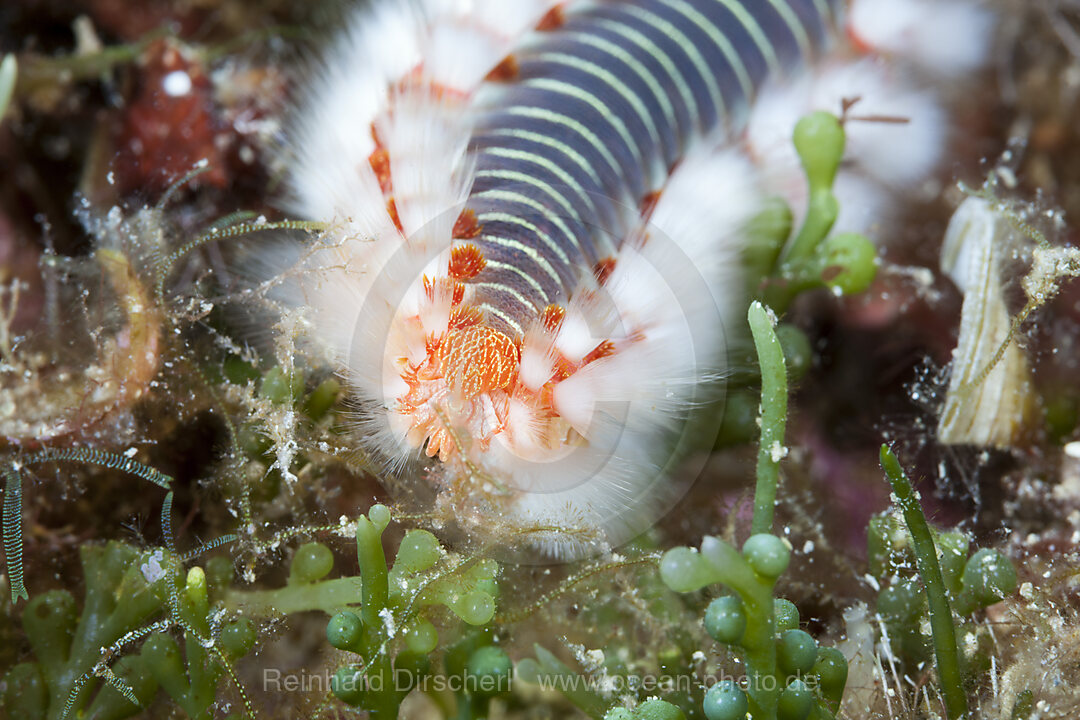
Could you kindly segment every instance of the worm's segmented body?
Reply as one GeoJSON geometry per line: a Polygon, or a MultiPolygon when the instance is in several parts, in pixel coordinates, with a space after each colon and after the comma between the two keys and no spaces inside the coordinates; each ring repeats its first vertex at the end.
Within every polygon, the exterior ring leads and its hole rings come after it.
{"type": "MultiPolygon", "coordinates": [[[[709,381],[723,371],[726,323],[745,307],[738,276],[741,231],[766,189],[797,199],[803,185],[788,140],[795,118],[811,109],[839,110],[841,98],[866,96],[866,113],[912,117],[885,145],[873,133],[849,128],[853,154],[837,185],[848,183],[864,212],[840,221],[855,226],[880,220],[890,186],[927,177],[941,153],[944,135],[937,99],[899,72],[847,47],[840,32],[900,54],[911,37],[924,40],[918,19],[940,5],[921,0],[853,0],[861,24],[838,27],[846,5],[836,0],[419,0],[414,4],[378,2],[358,16],[313,78],[307,105],[293,127],[292,188],[299,213],[335,224],[302,264],[295,302],[308,308],[315,337],[332,351],[365,409],[367,446],[395,466],[422,453],[439,460],[428,475],[442,488],[441,500],[474,525],[548,528],[541,542],[557,552],[580,553],[580,542],[624,538],[656,517],[673,457],[686,450],[687,419],[707,406],[709,381]],[[878,9],[899,7],[901,22],[882,21],[878,9]],[[801,71],[808,61],[823,63],[825,73],[801,71]]],[[[982,29],[955,42],[968,66],[976,66],[985,42],[982,29]]],[[[983,18],[968,0],[944,0],[958,12],[983,18]]]]}
{"type": "Polygon", "coordinates": [[[599,3],[565,15],[503,61],[502,80],[482,89],[473,140],[477,161],[469,205],[482,229],[476,239],[489,263],[475,281],[477,301],[496,324],[520,335],[546,304],[564,304],[580,280],[581,267],[594,268],[615,256],[619,247],[641,221],[642,209],[660,192],[677,163],[719,125],[742,118],[753,94],[768,75],[789,69],[826,40],[829,9],[825,2],[722,2],[718,0],[659,0],[651,2],[599,3]]]}

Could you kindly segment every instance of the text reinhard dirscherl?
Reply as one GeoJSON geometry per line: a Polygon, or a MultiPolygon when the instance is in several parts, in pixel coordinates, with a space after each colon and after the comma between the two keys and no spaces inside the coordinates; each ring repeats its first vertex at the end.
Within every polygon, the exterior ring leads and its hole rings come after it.
{"type": "MultiPolygon", "coordinates": [[[[617,675],[590,677],[580,675],[540,674],[529,678],[529,682],[547,690],[566,692],[586,690],[607,696],[623,693],[646,693],[690,692],[693,687],[709,688],[717,682],[734,681],[745,687],[748,679],[721,674],[703,677],[689,674],[677,675],[617,675]]],[[[516,679],[509,675],[443,674],[430,674],[418,675],[409,669],[397,668],[386,675],[357,673],[353,675],[343,674],[338,678],[340,691],[353,692],[359,689],[372,692],[392,691],[405,692],[415,689],[425,692],[481,693],[487,695],[508,692],[516,679]]],[[[334,673],[313,673],[302,670],[285,672],[276,668],[264,668],[262,682],[263,691],[280,693],[309,692],[322,693],[330,691],[334,673]]],[[[762,684],[783,682],[770,676],[762,676],[756,681],[762,684]]],[[[817,676],[802,676],[802,680],[811,688],[816,684],[817,676]]],[[[780,689],[763,687],[764,690],[780,689]]]]}

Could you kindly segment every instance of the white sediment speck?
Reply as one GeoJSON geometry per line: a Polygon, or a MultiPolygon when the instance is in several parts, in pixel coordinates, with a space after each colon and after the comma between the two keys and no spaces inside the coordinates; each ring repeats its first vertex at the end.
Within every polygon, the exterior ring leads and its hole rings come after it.
{"type": "Polygon", "coordinates": [[[150,555],[146,562],[139,567],[147,583],[152,584],[164,576],[165,571],[161,563],[165,553],[159,549],[150,555]]]}
{"type": "Polygon", "coordinates": [[[179,97],[187,95],[192,90],[192,82],[190,76],[186,71],[179,70],[168,73],[164,78],[162,83],[164,91],[169,95],[175,97],[179,97]]]}
{"type": "Polygon", "coordinates": [[[392,612],[389,608],[383,608],[379,613],[379,617],[383,620],[386,636],[391,638],[395,636],[396,632],[396,628],[392,612]]]}

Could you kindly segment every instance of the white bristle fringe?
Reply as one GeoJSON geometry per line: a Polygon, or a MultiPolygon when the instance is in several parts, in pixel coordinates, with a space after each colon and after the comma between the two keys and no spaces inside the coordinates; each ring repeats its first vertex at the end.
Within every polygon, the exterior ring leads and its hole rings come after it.
{"type": "Polygon", "coordinates": [[[339,37],[309,73],[309,88],[298,105],[300,109],[289,133],[291,209],[302,216],[327,220],[334,218],[356,218],[361,222],[377,214],[385,215],[385,203],[366,161],[376,147],[370,130],[371,124],[386,107],[389,87],[419,63],[425,24],[419,7],[411,3],[379,2],[352,17],[339,37]]]}
{"type": "Polygon", "coordinates": [[[859,41],[877,51],[906,61],[933,75],[956,78],[970,73],[985,65],[989,57],[996,20],[994,12],[983,2],[976,0],[853,0],[849,14],[850,31],[859,41]]]}

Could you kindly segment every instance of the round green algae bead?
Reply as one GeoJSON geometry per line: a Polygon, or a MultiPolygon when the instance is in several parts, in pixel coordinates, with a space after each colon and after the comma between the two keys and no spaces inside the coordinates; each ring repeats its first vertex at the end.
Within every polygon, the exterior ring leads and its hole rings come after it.
{"type": "Polygon", "coordinates": [[[225,626],[221,631],[219,642],[224,651],[232,658],[238,658],[247,654],[255,644],[256,636],[255,626],[250,618],[240,618],[225,626]]]}
{"type": "Polygon", "coordinates": [[[814,697],[812,692],[806,684],[800,679],[793,679],[780,694],[777,707],[777,716],[779,720],[807,720],[814,706],[814,697]]]}
{"type": "Polygon", "coordinates": [[[1063,445],[1069,438],[1080,423],[1080,400],[1074,388],[1062,384],[1051,388],[1045,388],[1041,394],[1044,411],[1044,419],[1051,437],[1051,442],[1055,445],[1063,445]]]}
{"type": "Polygon", "coordinates": [[[710,720],[744,720],[749,709],[748,699],[745,692],[733,681],[727,680],[714,685],[707,691],[703,703],[704,714],[710,720]]]}
{"type": "Polygon", "coordinates": [[[791,629],[783,632],[780,636],[777,647],[777,658],[783,671],[790,675],[799,675],[809,673],[817,658],[818,650],[817,643],[809,633],[799,629],[791,629]]]}
{"type": "Polygon", "coordinates": [[[405,636],[405,643],[409,650],[418,654],[424,654],[429,653],[435,649],[438,643],[438,633],[434,625],[430,622],[421,618],[406,629],[405,636]]]}
{"type": "Polygon", "coordinates": [[[515,667],[515,674],[518,680],[535,685],[539,683],[543,674],[540,664],[534,658],[522,658],[515,667]]]}
{"type": "Polygon", "coordinates": [[[688,592],[696,590],[719,580],[716,569],[696,551],[688,547],[675,547],[665,552],[661,559],[660,566],[660,573],[662,581],[671,589],[677,592],[688,592]]]}
{"type": "Polygon", "coordinates": [[[289,580],[291,584],[308,584],[316,582],[329,574],[333,566],[333,554],[325,545],[315,542],[303,544],[297,550],[292,561],[289,580]]]}
{"type": "Polygon", "coordinates": [[[465,594],[451,603],[451,610],[466,623],[476,626],[482,625],[488,622],[495,616],[495,602],[491,595],[480,591],[476,591],[465,594]]]}
{"type": "Polygon", "coordinates": [[[828,286],[846,295],[861,293],[869,287],[877,273],[877,252],[872,242],[865,236],[853,233],[838,233],[827,238],[821,248],[824,258],[824,267],[822,271],[822,280],[828,286]]]}
{"type": "Polygon", "coordinates": [[[477,694],[483,696],[492,696],[509,691],[513,668],[512,661],[503,649],[493,646],[486,646],[478,649],[470,656],[466,664],[466,674],[473,677],[469,679],[469,687],[477,694]]]}
{"type": "Polygon", "coordinates": [[[1013,593],[1017,586],[1017,574],[1011,562],[998,551],[984,548],[973,554],[966,564],[962,577],[962,584],[965,591],[971,594],[981,608],[998,602],[1013,593]]]}
{"type": "Polygon", "coordinates": [[[776,598],[774,601],[774,613],[777,632],[782,632],[786,630],[798,628],[800,618],[797,607],[789,600],[782,598],[776,598]]]}
{"type": "Polygon", "coordinates": [[[302,390],[304,382],[302,374],[297,369],[288,374],[277,365],[264,374],[260,390],[261,396],[276,404],[284,404],[293,402],[302,390]]]}
{"type": "Polygon", "coordinates": [[[780,576],[786,569],[790,560],[790,550],[785,542],[780,538],[769,533],[759,533],[748,538],[743,547],[742,554],[756,574],[768,579],[774,579],[780,576]]]}
{"type": "Polygon", "coordinates": [[[743,262],[751,273],[758,275],[769,275],[774,269],[777,260],[792,231],[794,220],[794,214],[786,201],[778,197],[764,198],[754,217],[750,218],[743,232],[746,242],[743,251],[743,262]]]}
{"type": "Polygon", "coordinates": [[[336,400],[341,388],[337,380],[332,378],[324,381],[307,396],[304,403],[304,410],[310,418],[317,421],[326,415],[336,400]]]}
{"type": "Polygon", "coordinates": [[[354,612],[346,610],[337,613],[329,621],[327,627],[327,639],[333,647],[343,650],[356,650],[362,638],[362,621],[354,612]]]}
{"type": "Polygon", "coordinates": [[[369,519],[380,533],[388,526],[391,516],[389,509],[385,505],[379,504],[375,504],[370,507],[367,514],[369,519]]]}
{"type": "Polygon", "coordinates": [[[917,582],[913,580],[904,580],[891,585],[880,592],[877,603],[877,610],[886,622],[904,625],[910,625],[916,621],[925,601],[925,596],[917,582]]]}
{"type": "Polygon", "coordinates": [[[204,569],[198,565],[189,569],[186,576],[184,592],[187,600],[198,614],[205,618],[208,611],[208,583],[204,569]]]}
{"type": "Polygon", "coordinates": [[[952,588],[961,580],[964,569],[968,560],[970,541],[966,534],[959,532],[941,532],[936,535],[934,541],[939,553],[939,561],[943,577],[947,588],[952,588]]]}
{"type": "Polygon", "coordinates": [[[747,620],[742,601],[737,596],[724,596],[713,600],[707,608],[704,619],[704,624],[708,633],[714,640],[727,644],[736,644],[741,640],[746,629],[747,620]]]}
{"type": "Polygon", "coordinates": [[[238,385],[245,385],[250,381],[259,379],[261,374],[259,369],[246,361],[235,355],[229,355],[224,361],[221,368],[224,379],[233,384],[238,385]]]}
{"type": "Polygon", "coordinates": [[[334,695],[347,704],[354,706],[359,705],[364,699],[366,680],[364,674],[354,667],[348,666],[342,666],[331,679],[331,689],[334,695]]]}
{"type": "Polygon", "coordinates": [[[636,720],[686,720],[684,713],[676,706],[663,700],[657,698],[653,698],[645,701],[636,707],[632,716],[636,720]]]}
{"type": "Polygon", "coordinates": [[[431,567],[442,557],[442,550],[437,538],[430,532],[415,529],[407,532],[402,540],[394,562],[394,570],[396,574],[415,574],[431,567]]]}
{"type": "Polygon", "coordinates": [[[821,647],[818,651],[818,655],[813,668],[813,673],[818,676],[823,690],[827,691],[842,690],[846,684],[848,673],[848,664],[846,658],[838,649],[831,647],[821,647]]]}

